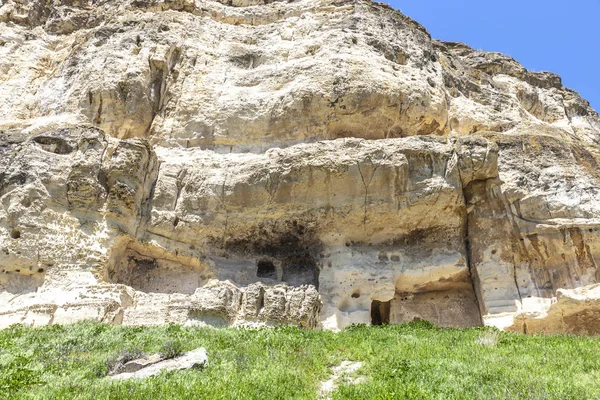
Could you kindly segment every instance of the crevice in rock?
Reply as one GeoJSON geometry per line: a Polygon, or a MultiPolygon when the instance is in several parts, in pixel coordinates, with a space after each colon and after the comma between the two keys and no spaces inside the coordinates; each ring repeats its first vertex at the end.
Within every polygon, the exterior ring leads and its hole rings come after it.
{"type": "Polygon", "coordinates": [[[364,206],[364,211],[363,224],[366,225],[368,218],[367,219],[368,201],[368,195],[369,197],[368,190],[368,185],[365,179],[360,167],[360,163],[357,160],[357,166],[364,188],[365,192],[364,199],[364,203],[363,208],[364,206]]]}
{"type": "Polygon", "coordinates": [[[181,54],[181,49],[176,47],[171,49],[165,59],[161,60],[149,60],[150,77],[149,94],[149,98],[151,102],[152,114],[148,125],[146,129],[146,137],[150,133],[153,124],[156,117],[164,108],[169,101],[167,97],[168,80],[172,75],[175,80],[177,75],[172,73],[175,66],[179,61],[181,54]]]}
{"type": "Polygon", "coordinates": [[[98,97],[99,97],[99,103],[96,115],[94,119],[94,124],[99,125],[97,126],[101,125],[102,121],[102,118],[101,118],[103,110],[103,98],[101,93],[98,97]]]}
{"type": "Polygon", "coordinates": [[[187,169],[182,169],[182,170],[178,172],[176,179],[176,188],[177,186],[176,196],[175,200],[173,204],[173,211],[176,211],[180,200],[182,190],[185,185],[185,184],[184,180],[187,175],[187,169]]]}
{"type": "MultiPolygon", "coordinates": [[[[364,209],[363,226],[368,222],[368,209],[369,201],[368,203],[369,195],[369,187],[377,171],[381,164],[374,165],[372,173],[370,175],[368,181],[365,177],[365,175],[362,170],[359,162],[357,160],[357,168],[361,178],[365,192],[364,197],[364,209]]],[[[387,155],[383,160],[387,160],[387,155]]]]}
{"type": "Polygon", "coordinates": [[[223,209],[225,213],[225,218],[223,232],[223,239],[222,237],[223,247],[225,247],[227,240],[229,225],[229,212],[228,208],[226,204],[226,186],[228,177],[228,173],[226,171],[223,182],[221,186],[220,194],[219,195],[220,205],[223,209]]]}
{"type": "Polygon", "coordinates": [[[481,286],[476,271],[474,271],[474,266],[472,262],[471,251],[471,246],[469,234],[469,229],[470,219],[468,213],[466,213],[465,218],[465,229],[464,236],[465,254],[465,258],[469,275],[469,279],[473,293],[475,297],[476,304],[479,311],[479,319],[482,326],[483,324],[483,318],[484,308],[480,296],[478,288],[481,286]]]}
{"type": "Polygon", "coordinates": [[[157,114],[160,109],[162,101],[164,84],[166,77],[166,73],[163,68],[158,67],[153,63],[151,61],[150,67],[152,78],[150,89],[150,97],[152,101],[152,108],[153,116],[157,114]]]}
{"type": "Polygon", "coordinates": [[[261,311],[264,307],[265,303],[265,289],[261,286],[259,290],[259,294],[258,296],[256,309],[257,311],[257,316],[259,315],[261,311]]]}
{"type": "MultiPolygon", "coordinates": [[[[520,236],[519,232],[520,232],[519,228],[515,220],[515,216],[506,197],[502,193],[502,203],[504,204],[505,210],[507,217],[510,222],[513,231],[512,236],[514,244],[519,247],[521,254],[526,254],[527,252],[521,240],[517,240],[520,236]]],[[[513,253],[513,276],[514,282],[519,299],[521,305],[523,302],[523,296],[520,287],[518,283],[517,270],[517,263],[515,259],[513,253]]]]}
{"type": "Polygon", "coordinates": [[[110,189],[108,183],[108,178],[106,170],[102,169],[101,168],[97,175],[97,180],[104,190],[106,195],[108,194],[110,189]]]}
{"type": "Polygon", "coordinates": [[[520,303],[522,304],[523,300],[523,298],[518,282],[517,276],[516,263],[513,263],[513,278],[514,282],[519,298],[520,303]]]}
{"type": "Polygon", "coordinates": [[[148,223],[153,198],[158,180],[160,167],[160,163],[150,145],[146,141],[145,144],[148,154],[148,159],[144,168],[145,173],[142,185],[143,195],[141,199],[139,222],[135,229],[135,237],[139,239],[139,231],[143,232],[148,223]]]}
{"type": "Polygon", "coordinates": [[[63,139],[58,137],[46,136],[38,136],[32,140],[39,145],[45,151],[56,154],[63,155],[69,154],[73,152],[74,148],[67,141],[63,139]]]}

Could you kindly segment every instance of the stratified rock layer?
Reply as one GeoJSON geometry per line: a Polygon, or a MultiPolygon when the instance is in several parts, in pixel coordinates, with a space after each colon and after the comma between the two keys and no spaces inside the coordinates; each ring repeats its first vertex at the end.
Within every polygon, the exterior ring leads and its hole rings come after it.
{"type": "Polygon", "coordinates": [[[92,319],[118,324],[287,324],[338,329],[353,323],[396,323],[425,318],[442,326],[492,325],[525,332],[599,333],[598,261],[600,257],[600,117],[578,94],[562,86],[559,76],[545,72],[531,72],[504,55],[473,50],[462,44],[436,41],[417,23],[382,4],[365,1],[227,2],[181,0],[73,1],[26,1],[6,0],[0,8],[0,327],[16,323],[42,325],[92,319]]]}

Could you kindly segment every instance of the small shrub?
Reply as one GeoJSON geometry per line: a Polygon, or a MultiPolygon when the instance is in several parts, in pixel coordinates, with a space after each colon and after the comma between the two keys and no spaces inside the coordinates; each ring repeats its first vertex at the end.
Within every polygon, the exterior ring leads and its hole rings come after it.
{"type": "Polygon", "coordinates": [[[183,344],[180,340],[176,339],[168,339],[162,346],[160,352],[161,357],[167,359],[171,359],[179,356],[184,353],[184,348],[183,344]]]}
{"type": "Polygon", "coordinates": [[[358,323],[354,323],[352,324],[343,329],[348,332],[352,332],[364,330],[368,329],[368,325],[367,325],[363,323],[357,324],[358,323]]]}
{"type": "Polygon", "coordinates": [[[414,319],[413,321],[405,324],[397,325],[400,329],[404,328],[408,329],[425,330],[435,330],[439,329],[435,324],[429,321],[425,320],[418,319],[414,319]]]}

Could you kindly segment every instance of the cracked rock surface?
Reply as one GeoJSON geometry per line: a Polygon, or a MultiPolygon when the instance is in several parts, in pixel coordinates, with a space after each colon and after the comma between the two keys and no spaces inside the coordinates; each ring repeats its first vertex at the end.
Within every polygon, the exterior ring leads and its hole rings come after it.
{"type": "Polygon", "coordinates": [[[600,270],[600,118],[584,99],[561,84],[560,76],[547,72],[531,72],[506,55],[473,50],[464,44],[435,41],[421,25],[383,4],[359,0],[299,0],[294,2],[171,0],[78,1],[0,0],[0,328],[15,323],[43,325],[92,319],[114,324],[149,325],[171,322],[190,325],[293,324],[309,328],[339,329],[354,323],[395,323],[424,319],[442,326],[492,325],[522,332],[600,333],[600,270]]]}

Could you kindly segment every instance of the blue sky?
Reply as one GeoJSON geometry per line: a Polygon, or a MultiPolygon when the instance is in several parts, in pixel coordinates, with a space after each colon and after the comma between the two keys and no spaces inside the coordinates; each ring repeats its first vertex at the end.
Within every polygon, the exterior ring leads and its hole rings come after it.
{"type": "Polygon", "coordinates": [[[539,71],[545,70],[554,72],[562,76],[564,85],[577,91],[592,104],[596,110],[600,112],[600,0],[565,0],[561,1],[521,0],[480,1],[470,0],[389,0],[389,4],[424,25],[435,39],[464,42],[473,48],[504,53],[514,58],[530,70],[539,71]]]}

